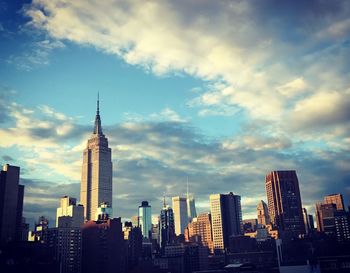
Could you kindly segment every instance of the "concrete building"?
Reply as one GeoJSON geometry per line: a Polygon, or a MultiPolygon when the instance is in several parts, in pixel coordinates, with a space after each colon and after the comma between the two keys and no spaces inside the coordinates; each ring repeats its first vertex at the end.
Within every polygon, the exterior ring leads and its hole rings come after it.
{"type": "Polygon", "coordinates": [[[76,200],[76,198],[68,197],[69,196],[65,196],[61,198],[60,202],[60,206],[57,210],[56,217],[56,227],[60,226],[59,225],[59,218],[65,216],[69,216],[72,222],[70,227],[80,227],[83,225],[84,221],[84,209],[82,205],[77,205],[76,200]]]}
{"type": "Polygon", "coordinates": [[[214,194],[210,195],[210,207],[212,222],[213,244],[214,249],[223,250],[228,248],[229,240],[230,235],[238,235],[242,234],[242,220],[241,201],[241,197],[232,193],[232,192],[228,194],[214,194]]]}
{"type": "MultiPolygon", "coordinates": [[[[60,266],[60,273],[78,273],[82,272],[81,269],[82,247],[82,235],[80,227],[73,227],[66,224],[65,226],[61,226],[54,228],[47,228],[43,233],[43,239],[42,241],[54,254],[55,259],[59,262],[60,266]]],[[[71,217],[69,216],[62,216],[65,217],[71,217]]]]}
{"type": "Polygon", "coordinates": [[[152,214],[151,207],[147,201],[142,201],[142,202],[138,209],[138,224],[141,229],[143,237],[148,239],[151,237],[152,221],[152,214]]]}
{"type": "Polygon", "coordinates": [[[99,111],[99,100],[97,100],[97,111],[95,119],[95,123],[93,133],[87,143],[87,147],[84,151],[83,156],[82,173],[80,199],[84,209],[84,216],[87,221],[94,219],[96,211],[100,204],[104,202],[108,204],[109,207],[112,207],[112,171],[111,150],[108,146],[108,140],[102,132],[101,121],[99,111]]]}
{"type": "Polygon", "coordinates": [[[97,221],[89,221],[84,224],[82,228],[83,245],[82,258],[82,272],[87,273],[94,273],[98,272],[111,273],[117,272],[124,273],[126,270],[126,257],[124,240],[123,235],[121,219],[119,218],[110,219],[108,214],[100,214],[97,221]]]}
{"type": "Polygon", "coordinates": [[[267,204],[262,200],[260,200],[257,206],[257,216],[258,224],[264,226],[270,224],[270,219],[269,217],[267,204]]]}
{"type": "Polygon", "coordinates": [[[301,199],[298,180],[295,170],[289,171],[272,171],[266,175],[265,184],[268,203],[268,208],[270,219],[273,225],[277,227],[281,233],[287,236],[297,237],[302,234],[305,234],[305,227],[303,219],[301,199]]]}
{"type": "Polygon", "coordinates": [[[189,223],[187,229],[186,227],[185,237],[186,241],[191,242],[195,242],[200,243],[204,246],[208,247],[208,248],[212,253],[213,251],[213,242],[211,224],[211,214],[209,213],[203,213],[198,215],[198,217],[193,218],[191,223],[189,223]]]}
{"type": "Polygon", "coordinates": [[[181,197],[179,196],[175,196],[177,197],[172,197],[172,205],[174,216],[175,234],[177,235],[184,234],[184,229],[187,227],[189,218],[188,217],[187,203],[186,198],[181,197]]]}
{"type": "Polygon", "coordinates": [[[339,194],[331,194],[324,197],[324,204],[335,204],[337,210],[343,210],[345,209],[344,204],[343,198],[342,194],[338,193],[339,194]]]}
{"type": "Polygon", "coordinates": [[[17,241],[21,240],[22,236],[22,214],[23,208],[24,186],[19,184],[20,171],[19,167],[8,165],[10,164],[5,164],[2,171],[0,173],[0,244],[12,241],[17,241]]]}

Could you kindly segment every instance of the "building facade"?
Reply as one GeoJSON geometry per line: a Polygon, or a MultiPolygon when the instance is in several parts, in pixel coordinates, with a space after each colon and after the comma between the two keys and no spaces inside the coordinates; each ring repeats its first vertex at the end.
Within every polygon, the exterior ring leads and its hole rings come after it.
{"type": "Polygon", "coordinates": [[[2,171],[0,173],[0,244],[5,243],[11,241],[22,240],[22,214],[23,208],[24,186],[19,184],[20,171],[19,167],[8,165],[10,164],[5,164],[2,171]]]}
{"type": "Polygon", "coordinates": [[[229,237],[233,235],[238,235],[242,234],[242,220],[241,201],[241,197],[238,195],[234,195],[232,192],[228,194],[214,194],[210,195],[210,207],[212,222],[213,244],[214,249],[223,250],[228,248],[229,242],[229,237]]]}
{"type": "Polygon", "coordinates": [[[269,217],[267,204],[262,200],[261,199],[257,206],[257,216],[258,224],[264,226],[270,224],[270,220],[269,217]]]}
{"type": "Polygon", "coordinates": [[[108,146],[108,140],[102,132],[101,121],[99,111],[99,99],[97,102],[97,111],[93,133],[91,137],[87,142],[87,146],[83,153],[81,188],[80,196],[81,202],[84,207],[84,216],[86,221],[94,220],[97,208],[99,207],[101,203],[106,203],[112,208],[112,171],[111,150],[108,146]]]}
{"type": "Polygon", "coordinates": [[[189,218],[188,217],[187,203],[186,198],[181,197],[179,196],[175,196],[177,197],[172,197],[172,205],[174,216],[175,234],[177,235],[184,234],[184,229],[187,227],[189,218]]]}
{"type": "Polygon", "coordinates": [[[213,242],[211,224],[211,214],[209,213],[203,213],[196,216],[198,217],[193,218],[191,223],[189,223],[187,229],[186,227],[185,237],[186,241],[193,242],[199,242],[204,246],[208,247],[208,248],[212,253],[213,251],[213,242]]]}
{"type": "Polygon", "coordinates": [[[159,226],[158,224],[159,232],[159,244],[162,250],[163,250],[166,245],[174,243],[175,239],[175,232],[174,217],[172,208],[164,204],[164,205],[161,211],[159,219],[159,226]]]}
{"type": "Polygon", "coordinates": [[[65,196],[61,198],[60,202],[60,206],[57,210],[56,217],[56,227],[60,226],[59,225],[59,219],[60,217],[69,216],[72,222],[71,225],[73,227],[80,227],[83,225],[84,221],[84,209],[82,205],[77,205],[76,200],[76,198],[74,198],[67,196],[65,196]]]}
{"type": "Polygon", "coordinates": [[[138,209],[138,224],[141,229],[143,237],[148,239],[151,237],[152,221],[152,214],[151,207],[147,201],[142,201],[142,202],[138,209]]]}
{"type": "Polygon", "coordinates": [[[343,210],[345,209],[344,204],[343,198],[342,194],[338,193],[339,194],[331,194],[324,197],[324,204],[335,204],[337,210],[343,210]]]}
{"type": "Polygon", "coordinates": [[[305,234],[305,227],[303,219],[301,198],[298,179],[295,170],[289,170],[287,171],[272,171],[266,175],[265,184],[268,203],[268,208],[270,219],[273,225],[277,227],[283,234],[297,237],[302,234],[305,234]]]}

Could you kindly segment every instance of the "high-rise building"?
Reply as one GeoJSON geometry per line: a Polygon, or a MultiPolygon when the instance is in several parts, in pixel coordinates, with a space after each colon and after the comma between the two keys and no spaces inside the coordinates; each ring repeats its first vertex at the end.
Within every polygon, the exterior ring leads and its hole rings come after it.
{"type": "Polygon", "coordinates": [[[296,237],[301,234],[305,234],[305,227],[303,219],[301,199],[298,180],[295,170],[289,171],[272,171],[266,175],[265,184],[268,203],[268,208],[270,219],[273,225],[277,227],[282,234],[288,235],[296,237]]]}
{"type": "Polygon", "coordinates": [[[326,234],[330,235],[334,235],[335,233],[335,223],[334,214],[336,210],[336,205],[332,203],[327,204],[321,203],[317,203],[316,206],[317,229],[319,232],[323,232],[326,234]]]}
{"type": "Polygon", "coordinates": [[[141,228],[142,234],[143,237],[149,239],[152,227],[152,216],[151,207],[147,201],[142,201],[142,202],[138,209],[138,217],[139,227],[141,228]]]}
{"type": "Polygon", "coordinates": [[[194,195],[189,193],[188,180],[187,181],[187,187],[186,200],[187,206],[188,222],[191,222],[193,218],[197,217],[196,209],[195,206],[195,202],[194,195]]]}
{"type": "Polygon", "coordinates": [[[258,224],[264,226],[270,224],[270,220],[269,217],[267,204],[262,200],[260,200],[257,206],[257,216],[258,224]]]}
{"type": "MultiPolygon", "coordinates": [[[[81,273],[82,242],[82,237],[81,228],[72,226],[70,225],[74,222],[70,221],[63,224],[61,222],[58,227],[45,229],[43,233],[43,237],[42,241],[53,253],[55,258],[59,261],[60,265],[60,272],[65,273],[81,273]]],[[[70,216],[61,216],[64,218],[73,218],[70,216]]]]}
{"type": "Polygon", "coordinates": [[[80,227],[83,225],[84,221],[84,209],[82,205],[77,205],[76,200],[75,198],[65,196],[61,198],[60,202],[60,206],[57,210],[56,217],[56,227],[60,226],[59,225],[59,219],[60,217],[69,216],[71,221],[71,227],[80,227]]]}
{"type": "Polygon", "coordinates": [[[241,201],[241,197],[230,192],[229,194],[214,194],[210,195],[210,208],[212,220],[213,245],[214,249],[223,250],[228,248],[229,244],[229,237],[233,235],[238,235],[242,234],[242,220],[241,201]]]}
{"type": "Polygon", "coordinates": [[[193,218],[191,223],[189,223],[187,229],[186,227],[185,237],[186,241],[195,242],[199,242],[204,246],[208,247],[211,253],[212,251],[213,253],[213,242],[211,224],[211,214],[209,213],[203,213],[196,216],[198,217],[193,218]]]}
{"type": "Polygon", "coordinates": [[[161,210],[159,220],[159,244],[163,251],[165,246],[169,244],[174,243],[175,237],[174,215],[172,208],[165,204],[165,201],[163,207],[161,210]]]}
{"type": "Polygon", "coordinates": [[[101,121],[99,111],[99,100],[97,100],[97,111],[93,133],[87,144],[87,148],[84,150],[83,155],[82,174],[80,199],[84,207],[84,215],[86,220],[94,220],[97,209],[101,203],[106,203],[112,208],[112,171],[111,150],[108,146],[108,140],[102,132],[101,121]]]}
{"type": "Polygon", "coordinates": [[[20,171],[19,167],[8,165],[10,164],[5,164],[2,171],[0,173],[0,244],[11,241],[21,240],[22,236],[22,212],[23,208],[24,186],[19,184],[20,171]]]}
{"type": "Polygon", "coordinates": [[[311,228],[310,226],[308,214],[306,208],[302,208],[303,215],[303,219],[305,227],[305,234],[309,234],[311,228]]]}
{"type": "Polygon", "coordinates": [[[108,210],[100,210],[101,213],[96,221],[89,221],[84,224],[82,228],[83,245],[82,250],[82,272],[87,273],[105,272],[106,273],[118,272],[122,273],[126,270],[124,237],[123,235],[121,219],[119,218],[109,219],[108,210]]]}
{"type": "Polygon", "coordinates": [[[335,204],[337,210],[344,210],[344,203],[342,194],[338,193],[339,194],[331,194],[324,197],[324,204],[335,204]]]}
{"type": "Polygon", "coordinates": [[[174,216],[175,234],[177,235],[184,234],[184,229],[187,227],[189,218],[188,217],[187,205],[186,198],[181,197],[179,196],[175,196],[177,197],[172,197],[172,205],[174,216]]]}
{"type": "Polygon", "coordinates": [[[335,231],[338,243],[339,242],[350,242],[350,212],[343,210],[338,210],[334,212],[335,231]]]}

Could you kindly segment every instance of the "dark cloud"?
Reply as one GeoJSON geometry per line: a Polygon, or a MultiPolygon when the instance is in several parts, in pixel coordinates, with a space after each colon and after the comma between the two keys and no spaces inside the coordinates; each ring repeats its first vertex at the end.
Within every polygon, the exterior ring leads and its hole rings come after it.
{"type": "Polygon", "coordinates": [[[15,160],[10,156],[8,155],[3,155],[5,156],[2,156],[2,159],[7,162],[10,162],[15,160]]]}

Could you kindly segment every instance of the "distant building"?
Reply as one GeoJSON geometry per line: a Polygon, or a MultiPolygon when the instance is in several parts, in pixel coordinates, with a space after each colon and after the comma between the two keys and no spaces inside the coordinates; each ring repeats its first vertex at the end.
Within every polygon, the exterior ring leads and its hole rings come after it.
{"type": "Polygon", "coordinates": [[[8,242],[17,240],[18,241],[22,239],[22,214],[23,208],[24,186],[19,184],[20,171],[19,167],[8,165],[10,164],[5,164],[2,171],[0,173],[0,244],[8,242]]]}
{"type": "Polygon", "coordinates": [[[131,222],[125,222],[124,225],[123,229],[124,235],[124,239],[126,243],[127,268],[130,270],[131,269],[138,265],[140,257],[141,257],[142,253],[142,234],[141,227],[133,227],[131,222]]]}
{"type": "Polygon", "coordinates": [[[307,216],[309,216],[307,212],[306,208],[302,208],[303,215],[303,219],[305,227],[305,234],[309,234],[309,233],[311,229],[309,221],[309,217],[307,216]]]}
{"type": "Polygon", "coordinates": [[[193,218],[191,223],[189,223],[187,229],[186,227],[185,237],[186,241],[193,242],[201,243],[204,246],[208,247],[208,248],[212,253],[213,251],[213,242],[211,224],[211,214],[209,213],[203,213],[196,216],[198,217],[193,218]]]}
{"type": "Polygon", "coordinates": [[[28,240],[31,241],[37,242],[41,242],[43,241],[44,233],[49,227],[49,223],[48,219],[44,216],[40,216],[38,219],[38,222],[36,222],[34,227],[34,231],[31,231],[28,236],[28,240]]]}
{"type": "MultiPolygon", "coordinates": [[[[82,233],[80,227],[69,226],[69,224],[75,223],[71,221],[72,222],[67,222],[67,225],[63,227],[61,226],[54,228],[49,228],[45,229],[43,233],[43,237],[42,241],[54,254],[55,259],[60,263],[61,273],[81,273],[82,243],[82,233]]],[[[62,216],[65,217],[71,217],[69,216],[62,216]]]]}
{"type": "Polygon", "coordinates": [[[268,203],[268,209],[271,222],[285,235],[296,237],[302,234],[305,234],[305,227],[303,219],[301,199],[298,180],[295,170],[289,171],[272,171],[266,175],[265,184],[268,203]]]}
{"type": "Polygon", "coordinates": [[[257,219],[245,219],[242,221],[243,225],[243,231],[246,232],[251,231],[255,231],[257,228],[258,223],[257,219]]]}
{"type": "Polygon", "coordinates": [[[152,227],[152,214],[151,207],[147,201],[142,201],[142,202],[138,209],[138,219],[139,227],[141,228],[142,234],[143,237],[148,239],[150,238],[150,234],[152,227]]]}
{"type": "Polygon", "coordinates": [[[337,210],[345,210],[343,198],[342,194],[338,193],[339,194],[331,194],[324,197],[324,204],[335,204],[337,210]]]}
{"type": "Polygon", "coordinates": [[[187,227],[188,223],[188,215],[186,198],[181,197],[179,196],[175,196],[177,197],[172,197],[172,205],[174,216],[175,234],[177,235],[184,234],[184,229],[187,227]]]}
{"type": "Polygon", "coordinates": [[[96,210],[102,202],[109,204],[107,205],[112,208],[112,171],[111,150],[108,146],[108,140],[102,132],[101,121],[99,111],[99,100],[97,100],[97,111],[95,119],[95,123],[93,133],[91,137],[88,141],[87,146],[83,153],[82,173],[80,198],[84,208],[84,214],[86,221],[95,220],[96,210]]]}
{"type": "Polygon", "coordinates": [[[174,216],[172,208],[168,206],[167,206],[164,201],[164,205],[161,211],[159,221],[159,238],[160,242],[159,243],[163,251],[164,247],[169,244],[174,243],[175,237],[175,233],[174,216]]]}
{"type": "Polygon", "coordinates": [[[350,242],[350,212],[342,210],[338,210],[334,212],[335,231],[338,243],[339,242],[350,242]]]}
{"type": "Polygon", "coordinates": [[[77,205],[76,200],[75,198],[65,196],[61,198],[60,202],[60,206],[57,210],[56,217],[56,227],[60,226],[59,225],[59,218],[63,216],[67,216],[71,217],[71,227],[80,227],[83,225],[84,221],[84,209],[82,205],[77,205]]]}
{"type": "Polygon", "coordinates": [[[121,273],[125,272],[126,267],[125,256],[125,249],[124,242],[121,219],[119,218],[110,219],[108,214],[100,214],[97,221],[89,221],[84,224],[82,230],[83,243],[82,262],[82,272],[87,273],[103,272],[106,273],[113,273],[117,271],[121,273]]]}
{"type": "Polygon", "coordinates": [[[186,201],[187,203],[188,217],[188,221],[191,222],[193,218],[197,217],[197,215],[195,205],[195,200],[193,194],[189,194],[187,193],[186,201]]]}
{"type": "Polygon", "coordinates": [[[257,220],[259,225],[265,226],[271,223],[269,217],[267,204],[262,200],[260,200],[257,206],[257,220]]]}
{"type": "Polygon", "coordinates": [[[235,195],[232,192],[228,194],[214,194],[210,195],[210,208],[212,221],[213,243],[214,249],[223,250],[228,248],[229,242],[229,237],[232,235],[238,235],[242,234],[242,221],[241,200],[241,196],[235,195]]]}

